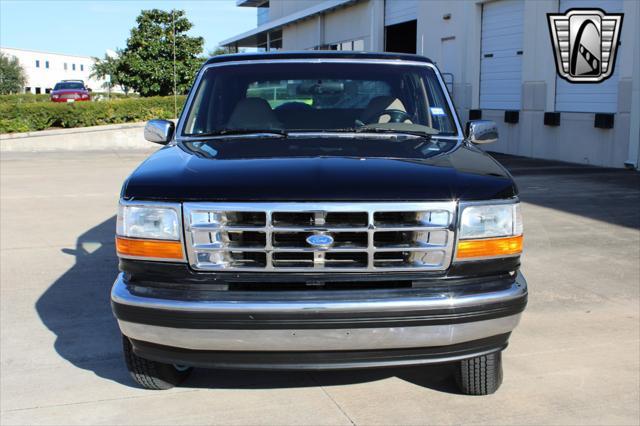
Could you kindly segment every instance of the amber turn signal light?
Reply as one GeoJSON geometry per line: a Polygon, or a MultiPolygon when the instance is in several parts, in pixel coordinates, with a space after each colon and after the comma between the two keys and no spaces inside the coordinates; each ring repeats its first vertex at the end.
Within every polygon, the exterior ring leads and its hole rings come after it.
{"type": "Polygon", "coordinates": [[[120,237],[116,237],[116,249],[119,256],[128,257],[145,257],[161,259],[170,259],[183,260],[183,254],[182,243],[179,241],[153,240],[143,239],[132,239],[120,237]]]}
{"type": "Polygon", "coordinates": [[[487,239],[481,239],[459,240],[457,247],[456,259],[469,259],[474,258],[497,257],[521,254],[523,246],[523,235],[519,236],[487,239]]]}

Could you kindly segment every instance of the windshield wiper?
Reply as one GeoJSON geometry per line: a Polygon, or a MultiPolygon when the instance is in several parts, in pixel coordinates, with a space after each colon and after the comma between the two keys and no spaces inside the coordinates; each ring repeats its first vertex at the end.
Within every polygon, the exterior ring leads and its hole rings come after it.
{"type": "Polygon", "coordinates": [[[187,135],[187,136],[199,138],[216,137],[222,136],[243,135],[253,135],[262,137],[266,135],[269,137],[287,137],[288,135],[287,131],[280,129],[260,129],[238,128],[227,128],[223,129],[220,129],[213,132],[196,134],[187,135]]]}
{"type": "Polygon", "coordinates": [[[400,134],[416,136],[423,137],[429,139],[435,134],[437,134],[437,132],[426,130],[414,130],[386,127],[385,128],[379,127],[372,127],[365,126],[357,128],[349,129],[356,133],[383,133],[400,134]]]}

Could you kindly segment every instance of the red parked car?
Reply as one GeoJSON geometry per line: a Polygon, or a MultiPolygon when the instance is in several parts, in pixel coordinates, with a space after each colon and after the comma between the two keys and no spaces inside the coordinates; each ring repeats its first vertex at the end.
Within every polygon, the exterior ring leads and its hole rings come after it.
{"type": "Polygon", "coordinates": [[[63,102],[86,101],[90,101],[90,94],[88,90],[85,86],[83,80],[64,80],[57,83],[51,93],[51,101],[56,102],[63,102]]]}

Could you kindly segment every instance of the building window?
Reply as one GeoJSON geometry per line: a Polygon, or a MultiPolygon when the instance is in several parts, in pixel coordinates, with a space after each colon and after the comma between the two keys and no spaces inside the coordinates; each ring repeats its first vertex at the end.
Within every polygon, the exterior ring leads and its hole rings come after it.
{"type": "Polygon", "coordinates": [[[80,71],[84,71],[84,66],[82,63],[80,66],[80,71]]]}
{"type": "Polygon", "coordinates": [[[49,61],[45,61],[45,68],[48,69],[49,69],[50,63],[49,65],[49,61]]]}
{"type": "Polygon", "coordinates": [[[25,93],[31,93],[31,87],[27,87],[29,86],[25,87],[25,93]]]}
{"type": "Polygon", "coordinates": [[[257,45],[258,51],[273,51],[282,49],[282,30],[275,30],[268,33],[262,33],[258,35],[257,45]]]}
{"type": "Polygon", "coordinates": [[[35,90],[35,94],[41,94],[41,89],[40,87],[36,87],[35,90]]]}
{"type": "Polygon", "coordinates": [[[270,50],[281,50],[282,48],[282,30],[277,30],[270,33],[270,50]]]}
{"type": "Polygon", "coordinates": [[[46,94],[50,94],[50,93],[52,90],[52,88],[46,88],[45,91],[46,94]]]}
{"type": "Polygon", "coordinates": [[[269,19],[269,4],[267,3],[266,5],[260,6],[257,9],[257,26],[259,26],[265,24],[269,19]]]}
{"type": "Polygon", "coordinates": [[[72,64],[72,70],[75,71],[76,69],[76,64],[72,64]]]}
{"type": "Polygon", "coordinates": [[[38,60],[36,60],[35,63],[36,68],[39,68],[40,66],[40,61],[38,60]]]}
{"type": "Polygon", "coordinates": [[[66,71],[68,68],[68,64],[66,63],[64,63],[64,70],[66,71]]]}

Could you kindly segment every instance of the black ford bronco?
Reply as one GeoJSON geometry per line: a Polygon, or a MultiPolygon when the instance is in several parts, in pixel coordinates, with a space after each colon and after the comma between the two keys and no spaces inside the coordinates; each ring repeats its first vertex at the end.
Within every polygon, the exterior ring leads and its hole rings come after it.
{"type": "Polygon", "coordinates": [[[180,383],[194,367],[238,369],[337,369],[455,363],[455,378],[464,394],[488,394],[497,390],[502,380],[501,354],[527,303],[527,284],[519,271],[523,232],[517,189],[509,173],[476,145],[497,140],[496,124],[483,120],[467,122],[464,132],[438,69],[429,59],[416,55],[326,52],[318,51],[217,56],[207,61],[199,72],[177,123],[152,119],[144,130],[147,140],[165,145],[137,168],[123,185],[117,223],[116,247],[121,271],[112,289],[111,303],[122,333],[126,363],[135,381],[147,388],[164,389],[180,383]]]}

